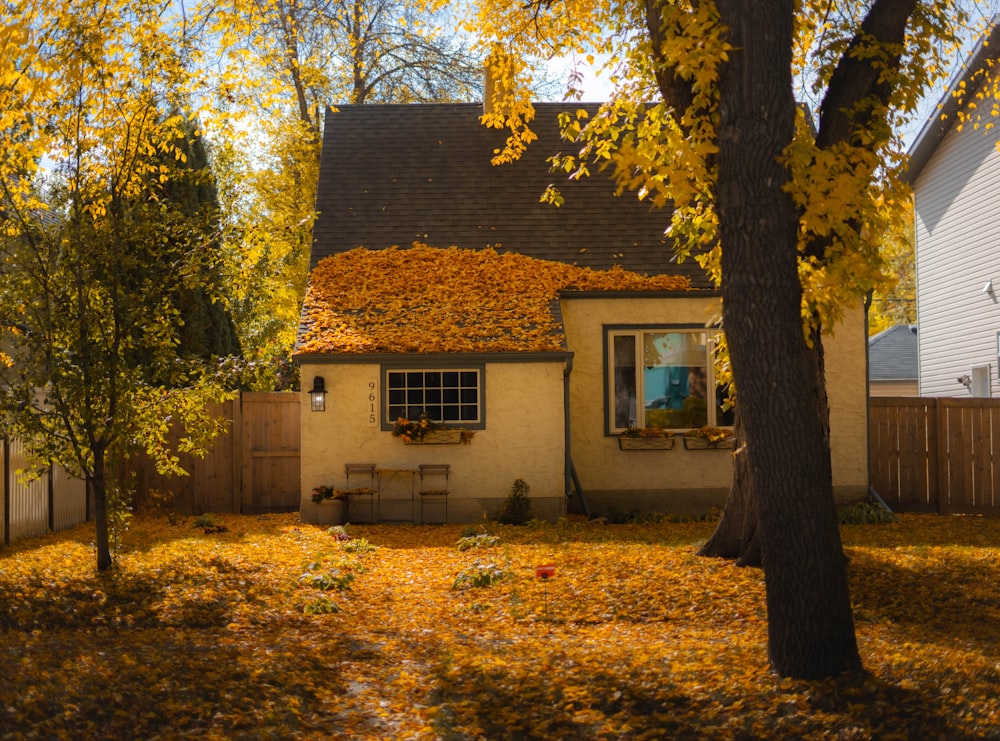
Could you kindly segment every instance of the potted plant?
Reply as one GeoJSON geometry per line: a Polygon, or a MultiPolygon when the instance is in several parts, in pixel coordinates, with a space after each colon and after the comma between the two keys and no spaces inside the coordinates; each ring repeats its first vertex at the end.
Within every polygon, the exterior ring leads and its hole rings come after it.
{"type": "Polygon", "coordinates": [[[327,485],[319,485],[312,490],[312,502],[317,505],[318,521],[321,524],[342,525],[345,518],[345,506],[346,492],[327,485]]]}
{"type": "Polygon", "coordinates": [[[675,441],[672,433],[662,428],[654,427],[630,427],[619,435],[618,441],[620,450],[669,450],[674,447],[675,441]]]}
{"type": "Polygon", "coordinates": [[[706,425],[701,427],[691,429],[684,433],[683,441],[685,449],[691,450],[702,449],[717,449],[722,448],[731,449],[733,445],[733,435],[731,430],[706,425]]]}

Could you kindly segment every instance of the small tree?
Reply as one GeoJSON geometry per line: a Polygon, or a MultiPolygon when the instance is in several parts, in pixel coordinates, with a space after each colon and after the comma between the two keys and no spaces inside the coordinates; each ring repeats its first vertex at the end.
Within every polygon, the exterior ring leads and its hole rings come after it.
{"type": "Polygon", "coordinates": [[[509,496],[505,501],[498,516],[498,523],[514,525],[524,525],[533,518],[529,495],[530,486],[521,478],[517,478],[513,484],[509,496]]]}
{"type": "Polygon", "coordinates": [[[163,472],[181,473],[177,453],[202,451],[225,422],[211,419],[208,403],[228,396],[210,364],[183,351],[184,302],[194,294],[209,296],[213,210],[200,208],[211,199],[188,199],[191,171],[184,145],[190,132],[181,116],[171,115],[184,74],[174,35],[155,6],[112,1],[76,5],[69,0],[34,22],[52,33],[39,35],[39,44],[23,44],[16,77],[27,95],[0,97],[6,127],[0,129],[0,162],[18,162],[19,171],[0,169],[0,251],[5,277],[0,287],[0,397],[6,430],[22,438],[40,461],[54,460],[87,481],[93,494],[98,570],[112,566],[109,530],[120,484],[114,463],[133,449],[146,449],[163,472]],[[50,187],[43,189],[32,175],[43,156],[54,163],[50,187]],[[170,430],[184,430],[179,447],[166,444],[170,430]]]}

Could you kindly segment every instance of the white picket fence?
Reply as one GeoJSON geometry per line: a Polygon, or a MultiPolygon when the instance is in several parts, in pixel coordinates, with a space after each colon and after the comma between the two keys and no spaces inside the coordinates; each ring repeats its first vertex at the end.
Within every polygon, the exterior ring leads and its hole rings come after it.
{"type": "Polygon", "coordinates": [[[0,470],[3,487],[0,499],[0,527],[5,545],[17,540],[37,537],[48,532],[66,529],[85,521],[88,515],[85,482],[69,476],[62,468],[55,466],[43,472],[36,478],[27,478],[22,475],[27,463],[22,444],[17,440],[1,441],[0,470]]]}

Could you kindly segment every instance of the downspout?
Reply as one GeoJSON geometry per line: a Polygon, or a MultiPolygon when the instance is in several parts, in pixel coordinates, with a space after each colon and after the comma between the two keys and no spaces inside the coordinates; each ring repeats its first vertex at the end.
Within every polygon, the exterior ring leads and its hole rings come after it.
{"type": "Polygon", "coordinates": [[[571,496],[574,483],[584,513],[589,519],[590,513],[583,492],[572,461],[570,425],[571,416],[570,411],[570,375],[573,369],[573,355],[569,353],[564,370],[564,400],[564,448],[565,452],[564,467],[564,489],[567,502],[571,496]]]}

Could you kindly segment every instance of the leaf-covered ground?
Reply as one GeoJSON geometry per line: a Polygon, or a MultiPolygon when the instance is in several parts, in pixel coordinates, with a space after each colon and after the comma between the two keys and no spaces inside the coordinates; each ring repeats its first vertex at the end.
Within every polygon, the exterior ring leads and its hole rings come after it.
{"type": "Polygon", "coordinates": [[[461,527],[350,526],[348,542],[286,514],[255,517],[218,516],[207,533],[192,519],[137,519],[127,535],[114,573],[97,575],[89,526],[0,550],[0,738],[128,738],[575,739],[710,738],[935,739],[1000,738],[1000,520],[909,515],[896,524],[844,526],[859,643],[868,675],[820,682],[782,680],[768,672],[762,574],[693,555],[712,524],[593,525],[583,522],[492,529],[493,538],[461,539],[461,527]],[[540,564],[555,564],[555,576],[543,582],[534,573],[540,564]]]}

